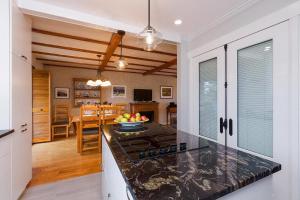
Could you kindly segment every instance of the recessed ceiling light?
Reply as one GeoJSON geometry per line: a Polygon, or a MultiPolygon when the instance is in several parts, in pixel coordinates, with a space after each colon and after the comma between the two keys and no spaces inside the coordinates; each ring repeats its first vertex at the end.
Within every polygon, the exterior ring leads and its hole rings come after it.
{"type": "Polygon", "coordinates": [[[180,19],[178,19],[174,21],[174,24],[177,25],[181,25],[182,24],[182,20],[180,19]]]}

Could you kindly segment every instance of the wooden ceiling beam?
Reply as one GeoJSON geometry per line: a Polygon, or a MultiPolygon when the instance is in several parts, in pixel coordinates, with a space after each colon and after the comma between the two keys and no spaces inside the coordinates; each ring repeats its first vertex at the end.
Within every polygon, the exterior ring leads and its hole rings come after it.
{"type": "MultiPolygon", "coordinates": [[[[65,61],[57,60],[49,59],[41,58],[37,58],[35,59],[40,61],[47,62],[51,62],[60,63],[71,64],[82,65],[89,66],[98,67],[101,65],[97,64],[85,63],[79,62],[65,61]]],[[[126,67],[128,69],[133,69],[138,70],[147,71],[147,69],[140,69],[136,68],[126,67]]],[[[107,67],[106,66],[112,67],[113,66],[107,65],[103,67],[107,67]]],[[[113,63],[113,61],[109,62],[112,63],[113,63]]],[[[155,67],[150,68],[152,69],[155,67]]]]}
{"type": "MultiPolygon", "coordinates": [[[[46,47],[62,49],[67,50],[83,52],[87,53],[105,55],[105,52],[96,51],[84,49],[76,48],[72,47],[68,47],[59,45],[55,45],[51,44],[36,42],[32,42],[33,45],[42,46],[46,47]]],[[[160,60],[154,59],[143,58],[141,57],[129,56],[123,55],[124,58],[134,59],[144,61],[156,62],[161,63],[167,63],[167,61],[160,60]]],[[[117,54],[112,54],[112,56],[120,56],[117,54]]]]}
{"type": "MultiPolygon", "coordinates": [[[[33,54],[37,54],[51,56],[62,57],[76,59],[86,60],[93,61],[99,61],[99,59],[94,58],[90,58],[78,56],[72,56],[64,54],[60,54],[52,53],[37,51],[32,51],[33,54]]],[[[129,65],[136,66],[152,68],[158,67],[157,66],[142,64],[135,63],[129,62],[128,63],[129,65]]],[[[109,63],[114,63],[114,61],[109,61],[109,63]]],[[[174,70],[176,70],[175,68],[174,70]]]]}
{"type": "MultiPolygon", "coordinates": [[[[88,69],[92,69],[97,70],[98,68],[85,67],[81,66],[76,66],[72,65],[74,66],[69,65],[53,64],[52,64],[47,63],[43,65],[45,66],[49,66],[64,67],[72,67],[77,68],[88,69]]],[[[146,70],[139,69],[133,68],[127,68],[124,70],[131,70],[142,71],[139,73],[143,74],[142,73],[146,71],[146,70]]],[[[107,71],[105,70],[115,68],[114,66],[105,66],[103,71],[107,71]]]]}
{"type": "MultiPolygon", "coordinates": [[[[63,65],[48,64],[44,64],[44,66],[49,67],[59,67],[66,68],[81,69],[92,70],[96,70],[98,69],[86,67],[78,67],[63,65]]],[[[104,71],[109,71],[123,73],[131,73],[138,74],[142,75],[144,73],[142,72],[137,72],[127,71],[125,70],[121,71],[116,69],[116,70],[111,69],[107,69],[104,71]]],[[[176,78],[178,76],[172,75],[165,75],[153,74],[151,75],[162,76],[172,77],[176,78]]]]}
{"type": "Polygon", "coordinates": [[[101,66],[99,64],[95,64],[85,63],[80,62],[64,61],[58,60],[48,59],[40,58],[36,58],[36,60],[47,62],[52,62],[61,63],[74,64],[83,65],[97,67],[101,66]]]}
{"type": "Polygon", "coordinates": [[[160,66],[146,72],[143,74],[146,75],[153,74],[154,72],[158,72],[163,69],[166,69],[172,66],[177,64],[177,58],[174,59],[167,63],[163,64],[160,66]]]}
{"type": "Polygon", "coordinates": [[[67,58],[78,59],[85,60],[94,61],[98,61],[99,63],[99,59],[94,58],[90,58],[78,56],[74,56],[63,54],[52,53],[37,51],[32,51],[33,54],[45,55],[49,56],[62,57],[67,58]]]}
{"type": "MultiPolygon", "coordinates": [[[[99,70],[96,68],[87,67],[77,66],[79,67],[75,66],[64,65],[50,64],[44,64],[44,66],[49,67],[60,67],[67,68],[82,69],[95,70],[99,70]]],[[[107,70],[105,69],[104,71],[111,71],[114,69],[108,68],[107,70]]],[[[128,71],[122,70],[122,71],[118,70],[118,72],[130,72],[132,71],[128,71]]],[[[143,74],[143,72],[142,72],[136,72],[134,73],[143,74]]],[[[130,68],[129,70],[131,70],[130,68]]]]}
{"type": "Polygon", "coordinates": [[[125,35],[125,31],[118,31],[118,33],[114,33],[112,34],[110,42],[108,46],[107,47],[106,52],[104,56],[103,61],[102,60],[101,65],[100,70],[102,70],[101,68],[104,68],[110,60],[116,49],[119,45],[121,41],[123,36],[125,35]]]}
{"type": "MultiPolygon", "coordinates": [[[[56,32],[48,31],[40,29],[32,28],[32,30],[33,32],[42,34],[47,35],[60,37],[70,39],[81,41],[104,45],[109,45],[109,42],[105,41],[98,40],[84,37],[76,36],[73,35],[60,33],[56,32]]],[[[149,52],[141,48],[137,47],[128,45],[123,45],[123,48],[140,51],[149,52]]],[[[173,53],[166,52],[155,50],[150,52],[164,55],[173,56],[177,56],[177,54],[173,53]]],[[[118,45],[119,47],[121,46],[119,45],[118,45]]]]}
{"type": "Polygon", "coordinates": [[[101,55],[105,53],[103,52],[90,50],[77,48],[72,47],[68,47],[59,45],[56,45],[44,43],[36,42],[32,42],[33,45],[41,46],[46,47],[55,48],[67,50],[76,51],[87,53],[95,54],[99,54],[101,55]]]}

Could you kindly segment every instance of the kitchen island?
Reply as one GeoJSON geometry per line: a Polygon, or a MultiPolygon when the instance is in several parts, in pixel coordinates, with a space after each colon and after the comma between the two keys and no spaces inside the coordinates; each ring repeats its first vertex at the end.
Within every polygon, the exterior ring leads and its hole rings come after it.
{"type": "Polygon", "coordinates": [[[130,133],[116,125],[111,126],[107,125],[102,127],[103,133],[103,177],[104,194],[105,198],[120,200],[126,199],[147,200],[165,200],[178,199],[187,200],[228,199],[232,200],[239,199],[271,199],[272,191],[267,192],[269,183],[271,185],[272,174],[281,170],[281,165],[268,160],[215,143],[190,134],[154,123],[147,123],[144,128],[130,133]]]}

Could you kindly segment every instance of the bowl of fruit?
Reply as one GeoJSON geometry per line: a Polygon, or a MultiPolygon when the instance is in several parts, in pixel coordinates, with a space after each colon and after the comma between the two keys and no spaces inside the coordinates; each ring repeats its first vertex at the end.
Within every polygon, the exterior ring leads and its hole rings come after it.
{"type": "Polygon", "coordinates": [[[145,116],[141,116],[141,114],[139,113],[132,114],[126,113],[125,114],[118,116],[114,121],[117,123],[122,125],[123,126],[136,126],[140,125],[145,122],[149,121],[149,119],[145,116]]]}

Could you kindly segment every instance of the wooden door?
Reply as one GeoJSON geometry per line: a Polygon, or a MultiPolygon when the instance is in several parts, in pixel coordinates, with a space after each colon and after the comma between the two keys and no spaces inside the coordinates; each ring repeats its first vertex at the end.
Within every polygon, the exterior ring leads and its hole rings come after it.
{"type": "Polygon", "coordinates": [[[51,139],[51,116],[50,105],[51,97],[50,90],[51,92],[50,86],[51,88],[50,81],[50,73],[46,71],[38,70],[33,70],[33,74],[32,79],[33,83],[32,84],[33,110],[32,108],[33,116],[33,143],[44,142],[50,141],[51,139]]]}

